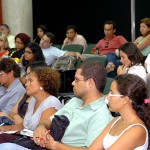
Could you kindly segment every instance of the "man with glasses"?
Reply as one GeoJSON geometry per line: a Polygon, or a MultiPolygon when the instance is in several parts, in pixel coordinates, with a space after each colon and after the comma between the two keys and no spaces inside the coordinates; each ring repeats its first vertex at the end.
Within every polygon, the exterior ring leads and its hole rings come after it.
{"type": "Polygon", "coordinates": [[[84,147],[88,147],[94,140],[103,130],[106,126],[112,119],[113,118],[107,107],[102,93],[105,86],[106,80],[106,71],[104,66],[98,62],[96,61],[87,61],[85,60],[76,71],[74,80],[72,83],[75,97],[71,99],[68,103],[64,105],[62,109],[58,111],[55,115],[65,115],[69,119],[70,123],[66,130],[64,135],[62,139],[61,138],[61,143],[59,142],[54,141],[50,136],[49,134],[47,138],[44,133],[46,133],[50,126],[53,117],[50,118],[50,120],[45,120],[42,122],[40,124],[37,128],[34,133],[34,142],[38,145],[42,146],[46,146],[47,149],[55,149],[59,150],[60,149],[71,150],[78,149],[80,147],[84,149],[84,147]],[[42,134],[44,139],[40,141],[37,137],[41,137],[42,134]]]}
{"type": "MultiPolygon", "coordinates": [[[[60,142],[55,141],[49,134],[47,134],[54,116],[51,117],[50,120],[45,120],[41,121],[34,133],[34,142],[38,145],[37,150],[41,146],[47,149],[55,150],[73,150],[86,149],[96,138],[113,118],[106,104],[102,93],[104,89],[106,82],[106,70],[104,66],[100,63],[96,61],[91,60],[90,62],[85,60],[76,71],[74,80],[72,83],[75,97],[73,98],[58,111],[54,115],[64,115],[68,118],[70,122],[68,126],[65,131],[64,135],[60,142]]],[[[26,148],[17,145],[11,144],[10,149],[26,150],[26,148]]],[[[36,144],[34,148],[36,150],[36,144]]]]}
{"type": "MultiPolygon", "coordinates": [[[[108,64],[106,68],[108,73],[112,71],[117,68],[120,63],[118,56],[115,54],[116,50],[117,49],[123,44],[127,42],[127,41],[123,36],[119,35],[115,35],[117,26],[115,22],[113,20],[109,20],[104,23],[104,31],[105,37],[100,40],[99,41],[96,45],[94,49],[95,49],[95,48],[99,50],[98,53],[100,55],[106,55],[108,59],[108,64]]],[[[108,75],[109,77],[113,77],[117,74],[110,74],[110,76],[108,75]]]]}
{"type": "Polygon", "coordinates": [[[0,85],[1,83],[0,90],[0,112],[4,112],[8,114],[9,114],[12,109],[16,103],[25,92],[25,90],[22,84],[19,79],[20,75],[20,68],[12,59],[8,58],[2,58],[0,61],[0,85]]]}

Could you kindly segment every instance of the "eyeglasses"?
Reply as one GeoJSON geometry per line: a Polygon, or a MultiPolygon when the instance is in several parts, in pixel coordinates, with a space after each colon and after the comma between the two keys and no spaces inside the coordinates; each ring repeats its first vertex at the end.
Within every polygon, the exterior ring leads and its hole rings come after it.
{"type": "Polygon", "coordinates": [[[89,80],[86,78],[79,78],[75,77],[74,80],[75,82],[84,81],[89,80]]]}
{"type": "Polygon", "coordinates": [[[105,48],[108,48],[109,43],[107,41],[105,44],[105,48]]]}
{"type": "Polygon", "coordinates": [[[31,54],[33,53],[30,51],[24,51],[24,53],[31,54]]]}
{"type": "Polygon", "coordinates": [[[120,97],[125,95],[118,94],[114,94],[110,91],[108,95],[108,96],[112,97],[110,96],[116,97],[120,97]]]}

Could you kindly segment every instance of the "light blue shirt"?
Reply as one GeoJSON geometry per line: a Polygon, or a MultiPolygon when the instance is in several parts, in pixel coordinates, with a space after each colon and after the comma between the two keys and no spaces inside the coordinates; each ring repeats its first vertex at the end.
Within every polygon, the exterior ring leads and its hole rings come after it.
{"type": "Polygon", "coordinates": [[[69,126],[68,126],[62,139],[61,142],[68,145],[80,147],[88,147],[96,138],[103,130],[107,125],[113,118],[107,107],[106,102],[105,104],[104,98],[101,98],[95,101],[90,104],[83,106],[82,107],[83,102],[81,99],[74,97],[76,98],[72,98],[67,104],[65,104],[63,108],[57,112],[56,111],[56,115],[63,115],[67,116],[70,122],[69,126]]]}
{"type": "Polygon", "coordinates": [[[13,82],[8,88],[7,90],[5,87],[1,86],[0,89],[0,112],[10,113],[12,109],[20,98],[25,92],[25,89],[19,79],[20,78],[16,78],[13,82]]]}

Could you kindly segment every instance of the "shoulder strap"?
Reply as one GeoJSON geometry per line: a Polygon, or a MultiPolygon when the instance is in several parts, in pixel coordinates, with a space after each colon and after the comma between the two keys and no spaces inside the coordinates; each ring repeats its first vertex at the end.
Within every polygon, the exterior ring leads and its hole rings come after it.
{"type": "MultiPolygon", "coordinates": [[[[19,104],[18,104],[18,112],[21,117],[24,118],[24,116],[23,115],[25,114],[23,113],[25,110],[22,110],[22,106],[25,104],[26,101],[29,97],[26,93],[24,95],[20,102],[19,102],[19,104]]],[[[27,106],[26,107],[27,107],[27,106]]],[[[26,108],[27,109],[27,108],[26,108]]]]}

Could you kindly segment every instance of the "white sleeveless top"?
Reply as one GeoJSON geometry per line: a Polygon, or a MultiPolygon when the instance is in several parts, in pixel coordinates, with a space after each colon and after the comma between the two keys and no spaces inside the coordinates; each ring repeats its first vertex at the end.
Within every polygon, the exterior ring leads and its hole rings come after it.
{"type": "MultiPolygon", "coordinates": [[[[147,150],[148,146],[148,131],[145,126],[139,123],[136,124],[133,124],[131,125],[121,132],[121,134],[117,136],[113,136],[108,133],[110,132],[107,133],[103,140],[103,145],[104,149],[108,149],[113,143],[115,143],[116,140],[127,130],[134,126],[139,125],[143,127],[146,131],[146,140],[144,144],[144,145],[138,147],[133,150],[147,150]]],[[[121,119],[121,117],[119,117],[112,125],[110,129],[111,131],[111,128],[115,125],[117,121],[121,119]]]]}

